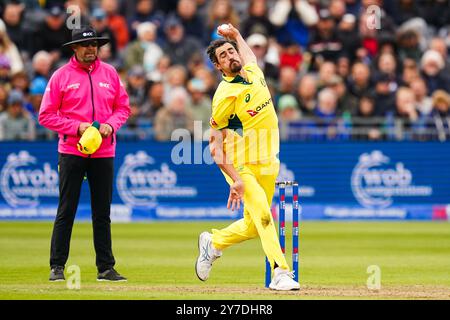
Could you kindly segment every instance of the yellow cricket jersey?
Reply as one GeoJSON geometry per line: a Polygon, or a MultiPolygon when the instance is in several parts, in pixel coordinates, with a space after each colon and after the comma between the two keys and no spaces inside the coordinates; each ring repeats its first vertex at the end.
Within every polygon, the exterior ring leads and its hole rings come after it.
{"type": "Polygon", "coordinates": [[[277,158],[279,151],[279,135],[278,120],[271,96],[264,78],[262,70],[253,62],[243,67],[247,74],[248,82],[239,75],[234,78],[224,76],[215,93],[212,103],[212,116],[210,120],[210,126],[215,129],[229,129],[232,134],[227,136],[224,142],[224,148],[226,153],[232,160],[235,166],[247,164],[267,163],[277,158]]]}

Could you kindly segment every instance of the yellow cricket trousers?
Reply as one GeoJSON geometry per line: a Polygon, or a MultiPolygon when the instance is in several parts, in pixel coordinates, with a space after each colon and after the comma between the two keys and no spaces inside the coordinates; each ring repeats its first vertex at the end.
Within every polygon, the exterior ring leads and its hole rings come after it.
{"type": "MultiPolygon", "coordinates": [[[[244,217],[221,230],[213,229],[212,241],[215,248],[221,250],[225,249],[230,246],[258,236],[260,237],[263,249],[273,269],[275,263],[281,268],[289,270],[289,267],[280,246],[275,225],[272,217],[271,210],[272,199],[275,189],[275,184],[279,169],[279,161],[278,159],[268,164],[248,165],[239,168],[239,173],[244,183],[245,188],[244,195],[244,217]]],[[[224,173],[227,182],[231,185],[234,181],[224,173]]]]}

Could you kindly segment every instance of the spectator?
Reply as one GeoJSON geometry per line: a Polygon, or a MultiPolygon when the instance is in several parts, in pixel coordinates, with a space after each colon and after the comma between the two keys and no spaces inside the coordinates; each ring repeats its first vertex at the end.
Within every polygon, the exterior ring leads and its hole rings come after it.
{"type": "Polygon", "coordinates": [[[185,68],[181,65],[172,65],[167,71],[165,75],[164,83],[166,96],[164,98],[167,102],[167,100],[173,89],[178,88],[184,88],[186,84],[187,80],[187,72],[185,68]]]}
{"type": "Polygon", "coordinates": [[[48,80],[42,77],[38,77],[31,82],[30,87],[29,96],[30,102],[29,106],[32,108],[27,109],[27,110],[35,121],[39,120],[38,119],[39,111],[43,95],[45,92],[48,81],[48,80]]]}
{"type": "Polygon", "coordinates": [[[5,86],[8,88],[10,87],[11,73],[11,65],[10,61],[8,57],[2,54],[0,54],[0,84],[1,86],[5,86]]]}
{"type": "Polygon", "coordinates": [[[154,117],[155,117],[157,112],[164,107],[163,98],[164,100],[164,86],[162,82],[153,82],[147,90],[146,102],[141,106],[140,111],[140,115],[145,118],[154,121],[154,117]]]}
{"type": "Polygon", "coordinates": [[[318,86],[320,90],[324,87],[328,86],[332,80],[336,75],[336,65],[333,63],[328,61],[321,64],[318,75],[318,86]]]}
{"type": "Polygon", "coordinates": [[[450,85],[448,80],[442,72],[445,66],[444,60],[439,52],[432,50],[427,50],[424,54],[421,60],[421,64],[422,76],[426,82],[428,90],[431,94],[435,91],[441,89],[441,90],[450,91],[450,85]]]}
{"type": "Polygon", "coordinates": [[[300,81],[297,88],[297,94],[299,103],[299,107],[304,116],[312,116],[315,107],[317,103],[316,97],[317,93],[317,81],[314,76],[310,75],[305,75],[300,81]]]}
{"type": "Polygon", "coordinates": [[[361,48],[361,40],[359,36],[358,31],[356,27],[356,17],[351,14],[345,14],[342,19],[337,26],[337,37],[342,44],[342,49],[347,57],[348,56],[352,62],[355,58],[355,53],[360,46],[361,48]]]}
{"type": "Polygon", "coordinates": [[[255,55],[256,56],[258,65],[264,73],[266,80],[271,80],[276,81],[279,76],[279,72],[278,68],[274,65],[266,61],[265,57],[266,57],[268,49],[268,42],[266,37],[262,34],[258,34],[256,33],[247,38],[247,43],[250,47],[255,55]]]}
{"type": "Polygon", "coordinates": [[[367,93],[371,89],[370,84],[370,70],[368,66],[360,62],[358,62],[353,65],[351,75],[348,81],[348,86],[350,94],[351,93],[358,98],[367,93]]]}
{"type": "Polygon", "coordinates": [[[294,94],[296,88],[297,74],[295,69],[291,67],[287,66],[280,68],[280,71],[279,86],[277,90],[277,94],[275,98],[276,102],[278,102],[279,97],[285,94],[294,94]]]}
{"type": "Polygon", "coordinates": [[[7,59],[9,61],[10,71],[12,75],[18,72],[21,72],[24,68],[23,62],[19,52],[15,44],[11,40],[8,35],[6,29],[4,22],[0,18],[0,55],[7,59]]]}
{"type": "Polygon", "coordinates": [[[20,91],[13,90],[9,94],[6,111],[0,114],[0,140],[35,140],[35,125],[29,113],[23,108],[24,101],[24,95],[20,91]]]}
{"type": "Polygon", "coordinates": [[[183,88],[176,88],[169,93],[168,103],[166,107],[159,110],[156,115],[155,120],[155,138],[159,141],[170,141],[173,132],[177,129],[184,129],[184,131],[180,132],[186,138],[190,138],[193,131],[193,118],[191,110],[189,108],[189,96],[183,88]]]}
{"type": "Polygon", "coordinates": [[[180,20],[183,25],[186,35],[194,38],[203,44],[206,43],[207,39],[205,29],[205,25],[203,21],[197,13],[197,4],[195,0],[179,0],[176,11],[176,15],[180,20]]]}
{"type": "Polygon", "coordinates": [[[389,35],[383,34],[382,36],[378,37],[378,56],[380,56],[383,54],[389,54],[393,55],[396,59],[396,61],[400,61],[398,59],[398,38],[396,39],[393,35],[389,35]]]}
{"type": "Polygon", "coordinates": [[[207,27],[208,33],[207,42],[217,39],[219,36],[217,33],[217,27],[222,24],[231,23],[234,27],[238,28],[239,26],[240,19],[231,2],[231,0],[212,0],[210,3],[209,10],[207,27]]]}
{"type": "Polygon", "coordinates": [[[35,123],[36,137],[37,140],[52,140],[56,138],[56,134],[50,130],[40,125],[38,121],[38,117],[41,104],[43,96],[45,92],[48,80],[42,77],[37,77],[31,82],[30,87],[29,97],[30,103],[25,106],[30,115],[35,123]]]}
{"type": "Polygon", "coordinates": [[[309,50],[313,55],[313,69],[315,70],[319,69],[321,64],[325,61],[329,61],[336,62],[343,49],[343,44],[339,38],[336,29],[336,24],[333,18],[330,14],[328,10],[324,9],[320,11],[319,16],[320,18],[317,24],[315,32],[309,44],[309,50]]]}
{"type": "Polygon", "coordinates": [[[268,11],[267,0],[251,0],[248,6],[248,17],[242,22],[242,26],[241,30],[243,37],[247,38],[248,37],[253,34],[261,34],[267,37],[271,37],[275,36],[276,30],[274,26],[270,21],[268,17],[268,11]]]}
{"type": "Polygon", "coordinates": [[[343,78],[344,80],[348,78],[350,76],[351,66],[350,58],[348,56],[344,55],[343,55],[339,57],[336,66],[336,70],[337,74],[343,78]]]}
{"type": "Polygon", "coordinates": [[[185,31],[183,26],[179,19],[174,16],[167,18],[165,25],[165,32],[167,37],[167,41],[163,47],[164,53],[165,51],[170,58],[172,64],[177,64],[186,65],[195,52],[199,51],[201,47],[200,43],[195,39],[189,36],[185,36],[185,31]]]}
{"type": "Polygon", "coordinates": [[[125,57],[125,68],[128,69],[135,65],[143,65],[148,79],[151,78],[151,74],[156,70],[157,64],[163,55],[163,52],[159,45],[155,42],[156,38],[156,26],[150,22],[145,22],[138,25],[137,29],[138,39],[134,41],[127,47],[125,57]]]}
{"type": "MultiPolygon", "coordinates": [[[[117,46],[115,37],[112,31],[108,26],[108,23],[105,11],[100,8],[95,8],[92,13],[91,23],[92,27],[96,30],[98,36],[102,37],[106,37],[110,39],[109,44],[100,47],[99,53],[100,55],[101,51],[107,49],[111,54],[110,60],[112,61],[116,59],[117,53],[117,46]]],[[[104,59],[101,60],[105,61],[104,59]]]]}
{"type": "Polygon", "coordinates": [[[406,29],[408,30],[398,32],[398,37],[397,42],[398,48],[398,56],[401,61],[407,58],[413,59],[417,62],[419,61],[422,53],[419,44],[419,37],[418,33],[414,30],[410,30],[406,29]]]}
{"type": "Polygon", "coordinates": [[[338,98],[336,94],[333,90],[329,88],[325,88],[318,93],[318,102],[314,111],[315,116],[321,119],[334,119],[337,115],[337,106],[338,98]]]}
{"type": "MultiPolygon", "coordinates": [[[[159,60],[156,66],[156,70],[153,71],[150,75],[149,81],[153,81],[158,82],[163,80],[165,74],[169,68],[171,64],[171,61],[169,56],[165,54],[159,60]]],[[[148,74],[147,77],[149,76],[148,74]]]]}
{"type": "Polygon", "coordinates": [[[396,128],[401,128],[400,135],[399,133],[398,138],[403,139],[412,139],[415,135],[414,130],[418,128],[419,122],[419,114],[417,110],[415,98],[414,93],[410,88],[404,87],[400,87],[396,94],[395,103],[395,109],[394,114],[396,118],[397,123],[401,125],[396,125],[396,128]]]}
{"type": "Polygon", "coordinates": [[[60,6],[54,6],[47,10],[45,18],[36,31],[33,37],[33,54],[39,51],[44,50],[48,52],[52,55],[52,60],[56,63],[62,58],[69,58],[72,53],[68,50],[61,50],[61,44],[65,43],[71,40],[71,31],[66,27],[65,22],[66,17],[65,13],[60,6]]]}
{"type": "Polygon", "coordinates": [[[123,71],[123,63],[121,59],[120,59],[118,55],[114,56],[110,43],[107,44],[99,48],[98,53],[98,58],[102,61],[107,63],[111,65],[120,72],[123,71]]]}
{"type": "Polygon", "coordinates": [[[187,87],[191,98],[190,102],[189,107],[192,111],[192,116],[194,121],[201,121],[203,130],[204,133],[209,127],[209,122],[211,115],[211,106],[212,102],[210,98],[205,94],[206,90],[206,86],[202,80],[196,78],[192,78],[188,83],[187,87]]]}
{"type": "Polygon", "coordinates": [[[384,74],[388,75],[391,81],[391,87],[392,85],[391,91],[395,91],[397,87],[398,83],[397,72],[397,63],[395,58],[393,54],[389,53],[384,53],[379,56],[377,63],[377,71],[384,74]]]}
{"type": "Polygon", "coordinates": [[[46,79],[49,79],[51,75],[51,71],[52,67],[54,61],[52,61],[52,56],[47,52],[43,50],[41,50],[34,55],[32,61],[32,71],[30,75],[30,78],[42,77],[46,79]]]}
{"type": "MultiPolygon", "coordinates": [[[[434,115],[438,114],[442,117],[449,117],[450,115],[450,95],[449,93],[442,90],[438,90],[432,95],[433,113],[434,115]]],[[[448,118],[447,123],[449,120],[448,118]]]]}
{"type": "Polygon", "coordinates": [[[163,12],[159,10],[155,7],[155,0],[134,0],[135,6],[135,12],[132,16],[128,21],[128,26],[130,33],[130,40],[134,40],[138,37],[137,30],[138,25],[142,23],[149,22],[153,24],[156,28],[156,35],[158,39],[162,39],[163,34],[162,31],[163,26],[165,17],[163,12]]]}
{"type": "Polygon", "coordinates": [[[155,26],[152,23],[148,22],[138,27],[138,31],[139,37],[143,40],[141,43],[145,49],[143,59],[143,65],[147,75],[147,79],[152,79],[157,69],[158,62],[160,61],[164,54],[161,48],[156,41],[157,31],[155,26]]]}
{"type": "Polygon", "coordinates": [[[403,85],[404,86],[410,86],[411,82],[417,78],[420,78],[420,73],[417,65],[415,61],[411,59],[405,59],[403,62],[403,70],[402,75],[400,81],[403,85]]]}
{"type": "Polygon", "coordinates": [[[337,104],[338,100],[335,93],[332,89],[326,88],[318,92],[318,102],[315,109],[314,109],[316,133],[313,133],[312,136],[319,140],[326,139],[328,140],[339,139],[341,135],[339,131],[339,119],[337,116],[337,104]]]}
{"type": "Polygon", "coordinates": [[[395,108],[395,95],[392,91],[390,87],[391,80],[388,74],[380,73],[374,78],[375,88],[375,108],[377,116],[385,116],[389,112],[393,112],[395,108]]]}
{"type": "Polygon", "coordinates": [[[448,50],[447,45],[445,40],[440,38],[434,38],[430,41],[429,48],[431,50],[437,51],[440,54],[444,61],[445,66],[444,67],[444,74],[450,75],[450,58],[448,55],[448,50]]]}
{"type": "Polygon", "coordinates": [[[205,67],[196,70],[193,76],[202,80],[206,86],[206,92],[208,96],[212,99],[214,95],[216,88],[216,80],[213,73],[210,70],[205,67]]]}
{"type": "Polygon", "coordinates": [[[129,41],[129,33],[127,23],[124,17],[117,13],[118,7],[118,0],[101,0],[101,7],[105,12],[107,16],[108,25],[111,30],[115,36],[115,40],[117,45],[118,50],[120,51],[125,48],[129,41]]]}
{"type": "Polygon", "coordinates": [[[30,81],[25,71],[24,71],[14,74],[11,78],[11,88],[20,91],[24,94],[28,92],[30,81]]]}
{"type": "Polygon", "coordinates": [[[437,131],[438,139],[441,141],[445,141],[450,139],[450,95],[446,92],[442,90],[436,90],[432,97],[433,101],[433,109],[431,114],[432,120],[428,123],[432,123],[432,129],[435,129],[437,131]]]}
{"type": "Polygon", "coordinates": [[[192,78],[196,71],[197,70],[200,68],[207,68],[206,63],[206,62],[202,53],[198,52],[191,56],[191,57],[187,65],[188,77],[191,78],[192,78]]]}
{"type": "Polygon", "coordinates": [[[347,89],[343,79],[339,75],[334,75],[328,85],[328,87],[332,89],[335,93],[338,99],[337,111],[339,115],[345,112],[352,113],[357,107],[358,101],[356,97],[349,93],[347,89]]]}
{"type": "Polygon", "coordinates": [[[299,44],[295,42],[290,41],[286,41],[283,45],[280,53],[279,64],[280,68],[286,67],[290,67],[296,70],[296,71],[300,71],[302,64],[303,58],[302,54],[302,50],[299,44]]]}
{"type": "Polygon", "coordinates": [[[346,2],[343,0],[331,0],[329,4],[329,5],[328,9],[331,16],[334,20],[337,26],[338,25],[339,25],[343,19],[347,11],[346,6],[346,2]]]}
{"type": "Polygon", "coordinates": [[[280,97],[278,104],[278,110],[279,118],[282,122],[287,123],[288,123],[299,120],[301,117],[301,111],[300,111],[298,103],[296,99],[293,95],[289,94],[285,94],[280,97]]]}
{"type": "Polygon", "coordinates": [[[375,104],[375,100],[373,96],[369,94],[366,94],[361,97],[359,101],[358,106],[352,115],[353,115],[352,128],[352,133],[354,138],[358,140],[379,140],[383,138],[382,131],[381,132],[382,122],[380,118],[376,116],[375,104]]]}
{"type": "Polygon", "coordinates": [[[433,103],[431,97],[428,96],[428,95],[427,89],[425,81],[421,78],[419,77],[415,79],[410,83],[410,86],[413,92],[414,92],[416,103],[417,108],[421,115],[429,115],[431,112],[433,107],[433,103]]]}
{"type": "Polygon", "coordinates": [[[134,65],[128,72],[128,79],[127,84],[128,82],[127,91],[128,95],[136,101],[140,106],[144,103],[146,92],[146,74],[144,68],[140,65],[134,65]]]}
{"type": "Polygon", "coordinates": [[[7,32],[11,40],[17,47],[20,52],[26,51],[30,49],[30,38],[29,33],[25,30],[23,20],[24,15],[25,11],[25,7],[24,3],[10,1],[6,3],[3,13],[2,18],[6,26],[7,32]]]}
{"type": "Polygon", "coordinates": [[[139,134],[137,128],[138,130],[138,122],[140,113],[139,102],[135,97],[130,97],[129,103],[130,107],[130,115],[126,122],[128,129],[130,129],[138,136],[139,134]]]}
{"type": "Polygon", "coordinates": [[[318,22],[319,18],[315,8],[305,0],[277,0],[269,17],[271,23],[278,28],[276,35],[277,35],[277,41],[282,44],[289,42],[296,42],[304,48],[308,47],[309,37],[309,28],[313,27],[318,22]]]}

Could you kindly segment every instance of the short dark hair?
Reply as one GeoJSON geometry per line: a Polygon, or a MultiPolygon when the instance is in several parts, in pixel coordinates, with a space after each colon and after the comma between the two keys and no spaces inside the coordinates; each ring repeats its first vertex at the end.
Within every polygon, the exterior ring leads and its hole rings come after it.
{"type": "Polygon", "coordinates": [[[218,62],[216,55],[216,49],[222,46],[227,43],[229,43],[235,48],[237,52],[239,52],[238,47],[236,42],[232,40],[220,39],[216,40],[215,40],[210,43],[207,49],[207,53],[211,62],[216,63],[218,62]]]}

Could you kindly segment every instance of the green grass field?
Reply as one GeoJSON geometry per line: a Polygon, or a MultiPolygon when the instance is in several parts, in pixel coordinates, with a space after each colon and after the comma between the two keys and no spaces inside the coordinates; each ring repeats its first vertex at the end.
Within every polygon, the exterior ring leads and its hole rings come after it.
{"type": "MultiPolygon", "coordinates": [[[[221,258],[215,264],[210,278],[205,284],[198,280],[193,269],[197,254],[197,238],[200,231],[227,226],[228,221],[208,221],[204,222],[165,222],[122,224],[113,223],[113,244],[117,270],[127,276],[129,281],[125,283],[100,283],[96,281],[96,273],[91,224],[77,222],[73,230],[70,257],[67,265],[78,265],[81,270],[81,290],[69,290],[64,283],[48,283],[49,244],[52,228],[52,222],[0,222],[0,299],[244,299],[450,299],[450,224],[431,222],[304,222],[301,227],[300,246],[300,281],[302,288],[299,292],[274,292],[264,288],[264,256],[258,239],[251,240],[226,250],[221,258]],[[366,283],[368,278],[367,267],[375,264],[381,268],[381,290],[368,290],[366,283]]],[[[290,245],[290,224],[287,241],[290,245]]],[[[287,250],[290,262],[290,246],[287,250]]]]}

